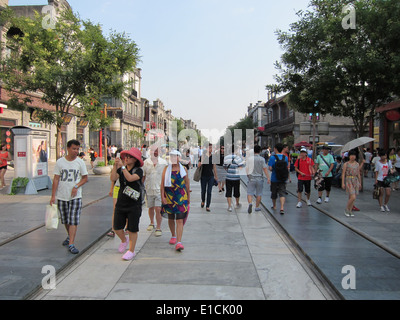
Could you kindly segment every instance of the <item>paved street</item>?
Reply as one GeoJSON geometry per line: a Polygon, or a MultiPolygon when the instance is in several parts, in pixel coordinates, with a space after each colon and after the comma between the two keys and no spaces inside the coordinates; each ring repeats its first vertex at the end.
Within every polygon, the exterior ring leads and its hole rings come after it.
{"type": "Polygon", "coordinates": [[[400,260],[394,256],[400,252],[399,241],[400,206],[398,194],[394,191],[390,204],[392,212],[388,214],[379,213],[377,201],[372,199],[369,185],[372,179],[367,179],[365,192],[360,195],[356,205],[362,210],[353,218],[346,218],[343,213],[346,196],[343,190],[333,188],[330,204],[315,205],[316,191],[312,194],[313,207],[295,208],[297,200],[290,193],[295,191],[296,180],[292,174],[293,183],[288,185],[287,213],[283,216],[270,210],[269,188],[266,184],[263,199],[263,212],[248,214],[245,198],[245,184],[241,189],[242,207],[231,213],[227,212],[226,198],[214,189],[210,214],[200,207],[200,185],[192,181],[192,196],[191,211],[183,235],[184,252],[178,253],[168,243],[170,235],[166,221],[163,222],[163,234],[160,238],[145,230],[150,220],[145,209],[142,214],[136,258],[131,262],[122,261],[117,249],[119,241],[105,236],[110,226],[112,199],[107,197],[109,181],[107,176],[95,176],[91,174],[84,192],[84,209],[76,243],[81,252],[78,256],[71,255],[61,245],[66,233],[61,226],[57,231],[46,232],[43,227],[44,206],[49,198],[49,191],[40,192],[40,196],[1,196],[2,203],[0,231],[2,237],[0,249],[0,299],[117,299],[154,300],[161,299],[206,300],[331,299],[341,296],[347,299],[398,299],[400,295],[398,269],[400,260]],[[41,272],[44,265],[53,265],[57,272],[57,286],[55,290],[39,290],[44,276],[41,272]],[[346,265],[354,265],[357,272],[357,290],[342,290],[341,283],[344,276],[341,269],[346,265]],[[327,286],[327,282],[335,287],[334,292],[327,286]],[[380,248],[367,239],[378,242],[380,248]],[[347,226],[354,228],[358,234],[350,230],[347,226]]]}

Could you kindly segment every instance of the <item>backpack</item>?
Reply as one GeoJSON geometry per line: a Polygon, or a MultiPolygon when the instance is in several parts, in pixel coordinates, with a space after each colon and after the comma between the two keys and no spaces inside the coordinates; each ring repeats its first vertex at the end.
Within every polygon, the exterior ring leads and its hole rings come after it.
{"type": "Polygon", "coordinates": [[[94,157],[97,158],[98,157],[98,153],[96,152],[94,152],[94,157]]]}
{"type": "Polygon", "coordinates": [[[288,166],[286,160],[286,156],[283,155],[281,160],[277,155],[273,155],[276,159],[275,163],[275,167],[276,177],[278,181],[285,182],[288,178],[288,166]]]}

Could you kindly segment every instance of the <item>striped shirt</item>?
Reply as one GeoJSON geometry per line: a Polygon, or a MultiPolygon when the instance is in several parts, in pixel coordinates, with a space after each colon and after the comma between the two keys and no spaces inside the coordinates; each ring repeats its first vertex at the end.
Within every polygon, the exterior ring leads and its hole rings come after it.
{"type": "Polygon", "coordinates": [[[237,155],[229,155],[224,157],[224,166],[227,170],[226,180],[240,180],[239,169],[240,167],[244,167],[245,163],[241,157],[237,155]]]}

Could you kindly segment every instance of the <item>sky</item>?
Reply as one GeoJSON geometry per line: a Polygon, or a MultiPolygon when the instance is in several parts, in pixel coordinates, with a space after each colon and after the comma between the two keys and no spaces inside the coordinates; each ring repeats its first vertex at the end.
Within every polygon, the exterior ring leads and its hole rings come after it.
{"type": "MultiPolygon", "coordinates": [[[[111,0],[69,0],[71,7],[83,19],[102,24],[104,33],[108,34],[110,30],[125,32],[140,48],[141,61],[138,66],[142,69],[142,96],[150,101],[161,99],[166,109],[171,109],[174,116],[193,120],[199,128],[224,132],[227,127],[245,117],[249,105],[258,101],[266,101],[267,92],[264,86],[274,83],[274,76],[277,72],[274,65],[283,53],[275,33],[278,29],[287,31],[291,23],[299,20],[295,12],[307,9],[310,0],[111,0]]],[[[47,0],[10,0],[8,5],[28,5],[47,4],[47,0]]]]}

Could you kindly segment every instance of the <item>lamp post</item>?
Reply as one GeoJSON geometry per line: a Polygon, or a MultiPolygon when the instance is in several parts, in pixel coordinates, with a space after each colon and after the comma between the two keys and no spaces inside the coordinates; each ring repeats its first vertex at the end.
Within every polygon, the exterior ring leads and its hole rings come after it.
{"type": "MultiPolygon", "coordinates": [[[[105,166],[109,165],[108,164],[107,153],[107,128],[105,125],[104,130],[104,158],[105,166]]],[[[105,102],[104,107],[104,116],[106,120],[107,118],[107,105],[105,102]]]]}
{"type": "Polygon", "coordinates": [[[312,121],[313,125],[313,153],[312,158],[314,162],[315,158],[316,146],[315,140],[316,142],[316,121],[317,123],[316,109],[320,101],[316,100],[313,107],[312,121]]]}

